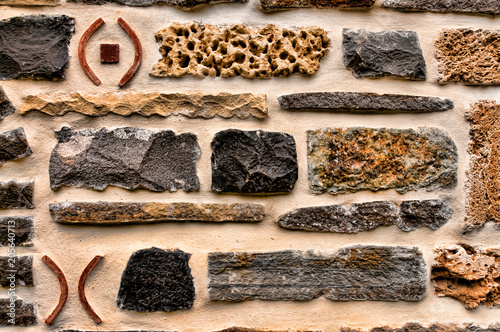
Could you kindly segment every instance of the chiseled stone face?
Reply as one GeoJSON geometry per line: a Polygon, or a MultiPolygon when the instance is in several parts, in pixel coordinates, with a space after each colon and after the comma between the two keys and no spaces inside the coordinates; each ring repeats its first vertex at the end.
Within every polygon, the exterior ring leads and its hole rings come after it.
{"type": "Polygon", "coordinates": [[[375,0],[261,0],[261,5],[264,10],[275,10],[295,8],[308,8],[312,7],[325,8],[331,8],[336,7],[345,9],[350,8],[370,7],[374,5],[375,0]]]}
{"type": "Polygon", "coordinates": [[[341,332],[500,332],[500,326],[491,326],[487,328],[482,328],[476,325],[470,324],[464,324],[460,325],[456,324],[442,324],[436,323],[426,327],[418,323],[409,323],[404,326],[400,328],[396,328],[387,326],[378,327],[371,329],[357,329],[345,327],[341,327],[341,332]]]}
{"type": "Polygon", "coordinates": [[[34,232],[33,223],[33,217],[23,216],[8,216],[6,217],[0,217],[0,246],[31,246],[34,244],[30,241],[33,239],[34,232]]]}
{"type": "Polygon", "coordinates": [[[33,209],[34,207],[33,199],[34,185],[34,181],[26,182],[22,183],[15,180],[10,180],[12,181],[6,183],[0,182],[0,210],[4,209],[23,208],[33,209]]]}
{"type": "Polygon", "coordinates": [[[12,257],[8,256],[0,256],[0,286],[8,288],[15,288],[14,285],[16,286],[20,285],[25,286],[33,286],[33,256],[16,256],[12,257]]]}
{"type": "Polygon", "coordinates": [[[156,39],[160,44],[160,52],[163,58],[152,68],[151,75],[158,77],[180,77],[188,74],[200,77],[209,76],[218,76],[225,77],[242,76],[248,78],[268,78],[278,76],[288,76],[295,73],[307,75],[313,75],[318,71],[321,59],[327,54],[330,46],[330,40],[324,30],[318,27],[312,26],[294,30],[268,25],[258,28],[252,29],[242,24],[237,24],[227,28],[222,28],[209,24],[202,25],[197,23],[185,24],[176,23],[157,32],[156,39]]]}
{"type": "Polygon", "coordinates": [[[228,2],[239,3],[244,3],[249,0],[68,0],[68,2],[81,3],[96,5],[100,5],[108,3],[116,3],[122,5],[137,7],[142,7],[156,5],[168,5],[183,9],[189,10],[193,8],[205,5],[228,2]]]}
{"type": "Polygon", "coordinates": [[[37,324],[36,310],[36,306],[32,303],[28,301],[20,299],[16,299],[14,302],[15,310],[15,325],[13,325],[11,319],[13,318],[9,316],[10,310],[10,306],[12,305],[11,298],[0,298],[0,326],[8,326],[12,327],[25,326],[31,326],[37,324]]]}
{"type": "Polygon", "coordinates": [[[8,98],[3,89],[1,85],[0,88],[0,120],[1,120],[14,113],[15,112],[15,108],[8,98]]]}
{"type": "Polygon", "coordinates": [[[0,166],[6,162],[12,160],[23,158],[32,154],[31,149],[29,145],[23,128],[19,126],[19,128],[14,129],[4,132],[0,134],[0,166]]]}
{"type": "Polygon", "coordinates": [[[500,14],[500,2],[497,0],[462,0],[458,1],[440,0],[382,0],[382,7],[392,8],[400,10],[415,10],[437,12],[473,13],[474,14],[488,14],[495,15],[500,14]]]}

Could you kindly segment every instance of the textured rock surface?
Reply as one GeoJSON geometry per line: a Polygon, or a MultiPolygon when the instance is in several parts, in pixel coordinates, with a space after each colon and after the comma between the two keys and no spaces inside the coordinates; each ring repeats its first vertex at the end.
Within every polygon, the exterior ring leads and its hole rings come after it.
{"type": "Polygon", "coordinates": [[[138,188],[146,188],[152,191],[175,191],[181,188],[187,191],[199,190],[199,182],[196,172],[196,162],[201,153],[195,134],[187,133],[176,135],[171,131],[162,131],[155,133],[145,129],[139,129],[127,127],[110,130],[104,128],[98,131],[87,129],[80,131],[73,131],[69,128],[65,127],[56,133],[58,143],[51,155],[49,169],[51,189],[56,190],[64,186],[75,186],[103,190],[109,185],[119,186],[131,190],[138,188]]]}
{"type": "Polygon", "coordinates": [[[6,256],[0,256],[0,286],[5,287],[11,288],[15,288],[14,285],[33,286],[33,256],[16,256],[12,257],[6,256]]]}
{"type": "Polygon", "coordinates": [[[453,210],[446,201],[440,200],[425,200],[421,201],[404,201],[398,208],[394,203],[386,201],[380,201],[352,204],[348,209],[341,205],[322,206],[301,208],[293,211],[281,216],[278,221],[278,226],[288,229],[310,231],[346,233],[354,233],[371,230],[379,226],[396,225],[404,231],[412,231],[420,227],[425,226],[435,230],[439,228],[447,222],[453,214],[453,210]]]}
{"type": "Polygon", "coordinates": [[[157,32],[156,40],[161,43],[160,50],[162,59],[152,67],[151,75],[158,77],[179,77],[189,74],[200,77],[211,76],[231,77],[240,75],[247,78],[268,78],[276,76],[288,76],[295,73],[307,75],[313,75],[318,71],[320,64],[320,59],[326,55],[330,46],[330,41],[323,29],[314,26],[301,28],[300,30],[291,30],[271,25],[253,29],[241,24],[237,24],[227,28],[221,28],[209,24],[201,25],[197,23],[185,24],[174,23],[174,24],[157,32]]]}
{"type": "Polygon", "coordinates": [[[420,45],[417,33],[412,31],[394,31],[372,32],[364,30],[357,30],[343,29],[343,42],[342,44],[344,63],[347,68],[351,70],[356,78],[391,76],[414,80],[426,80],[426,66],[420,45]]]}
{"type": "Polygon", "coordinates": [[[137,251],[131,256],[123,273],[117,300],[117,304],[120,309],[132,310],[141,312],[186,310],[192,307],[195,296],[195,290],[190,268],[188,264],[191,255],[179,250],[164,250],[153,247],[137,251]]]}
{"type": "Polygon", "coordinates": [[[120,52],[119,44],[101,44],[100,47],[100,59],[101,63],[117,63],[119,62],[119,58],[120,52]]]}
{"type": "Polygon", "coordinates": [[[24,78],[38,80],[59,80],[64,79],[64,72],[67,67],[69,59],[68,48],[74,29],[75,22],[73,18],[64,15],[58,16],[35,16],[29,15],[0,21],[0,40],[2,40],[2,47],[0,51],[0,80],[17,79],[24,78]]]}
{"type": "Polygon", "coordinates": [[[17,6],[57,6],[61,4],[61,0],[0,0],[0,5],[17,6]]]}
{"type": "Polygon", "coordinates": [[[4,91],[2,86],[0,86],[0,120],[1,120],[14,113],[15,112],[15,108],[8,98],[4,91]]]}
{"type": "Polygon", "coordinates": [[[288,134],[277,132],[251,131],[243,131],[235,129],[229,129],[217,133],[211,143],[212,151],[211,161],[212,165],[212,190],[219,193],[245,193],[250,194],[283,193],[291,192],[298,177],[298,171],[296,147],[294,137],[288,134]]]}
{"type": "Polygon", "coordinates": [[[68,0],[68,2],[81,3],[97,5],[100,5],[108,3],[116,3],[122,5],[137,7],[142,7],[156,5],[168,5],[187,10],[197,7],[205,5],[213,4],[230,2],[237,3],[244,3],[249,1],[247,0],[68,0]]]}
{"type": "Polygon", "coordinates": [[[262,205],[246,203],[221,204],[213,203],[198,204],[192,203],[156,203],[158,202],[144,203],[106,202],[62,202],[49,205],[50,213],[53,221],[60,223],[75,224],[99,224],[106,225],[110,224],[137,223],[149,223],[171,221],[225,222],[258,222],[262,220],[264,216],[264,208],[262,205]]]}
{"type": "Polygon", "coordinates": [[[215,332],[319,332],[321,331],[317,331],[307,330],[309,331],[301,330],[302,331],[294,330],[270,330],[264,329],[266,330],[260,329],[247,328],[241,327],[231,327],[222,330],[214,331],[215,332]]]}
{"type": "Polygon", "coordinates": [[[328,128],[308,131],[308,167],[310,187],[315,193],[322,193],[326,191],[332,194],[344,193],[367,189],[374,191],[393,188],[400,193],[425,188],[429,191],[440,187],[447,188],[455,186],[457,181],[457,149],[451,138],[443,131],[437,128],[399,129],[352,127],[354,128],[328,128]]]}
{"type": "Polygon", "coordinates": [[[256,95],[248,93],[240,94],[220,93],[215,95],[205,94],[182,94],[178,93],[172,94],[154,92],[143,94],[131,94],[119,95],[111,93],[97,96],[88,96],[77,93],[61,98],[56,98],[49,96],[38,96],[30,95],[26,97],[20,108],[20,113],[24,114],[30,111],[39,111],[51,115],[63,115],[68,112],[76,112],[92,116],[101,116],[111,113],[126,116],[133,114],[139,114],[145,116],[158,115],[162,116],[181,115],[191,118],[211,118],[218,116],[225,118],[230,118],[234,116],[244,119],[251,116],[260,119],[265,119],[269,115],[265,95],[261,94],[256,95]]]}
{"type": "Polygon", "coordinates": [[[34,233],[33,222],[33,217],[23,216],[9,216],[5,217],[0,217],[0,246],[8,246],[13,243],[16,246],[32,246],[33,244],[31,241],[33,237],[34,233]],[[14,236],[10,235],[8,234],[14,234],[14,236]]]}
{"type": "Polygon", "coordinates": [[[0,165],[2,165],[6,162],[12,160],[23,158],[32,154],[32,152],[27,140],[24,130],[21,126],[20,128],[13,129],[2,133],[0,133],[0,165]]]}
{"type": "Polygon", "coordinates": [[[15,320],[12,321],[13,317],[9,314],[11,309],[12,303],[10,298],[0,298],[0,326],[14,326],[13,321],[15,324],[15,326],[31,326],[37,324],[36,309],[35,305],[31,302],[19,299],[16,299],[14,303],[15,320]]]}
{"type": "Polygon", "coordinates": [[[461,0],[457,1],[439,0],[382,0],[382,7],[387,7],[402,10],[413,10],[437,12],[473,13],[485,14],[489,14],[493,15],[500,14],[500,2],[497,0],[461,0]]]}
{"type": "Polygon", "coordinates": [[[434,285],[435,294],[441,297],[451,297],[463,303],[467,309],[473,309],[483,304],[489,307],[500,305],[500,287],[498,280],[500,273],[500,248],[485,249],[463,245],[462,246],[450,249],[442,248],[436,250],[435,262],[431,271],[431,275],[434,285]]]}
{"type": "Polygon", "coordinates": [[[345,327],[341,328],[341,332],[500,332],[500,326],[497,325],[486,328],[482,328],[476,325],[470,324],[464,324],[460,325],[456,324],[442,324],[436,323],[426,327],[418,323],[409,323],[404,326],[400,328],[395,328],[387,326],[373,328],[368,330],[362,329],[357,329],[349,328],[345,327]]]}
{"type": "Polygon", "coordinates": [[[295,8],[309,8],[313,7],[324,8],[331,8],[335,7],[342,8],[351,8],[370,7],[374,5],[375,0],[290,0],[261,0],[261,5],[264,10],[277,10],[295,8]]]}
{"type": "Polygon", "coordinates": [[[209,270],[209,296],[211,300],[226,301],[240,301],[248,299],[283,300],[310,300],[323,296],[330,300],[348,300],[417,301],[422,299],[426,291],[426,275],[425,262],[419,249],[415,247],[392,247],[357,246],[342,249],[335,255],[321,255],[312,251],[302,252],[293,250],[262,253],[211,253],[208,258],[209,270]]]}
{"type": "Polygon", "coordinates": [[[443,30],[435,44],[436,50],[436,57],[438,61],[438,83],[464,83],[470,85],[496,85],[500,84],[500,61],[498,61],[498,54],[500,51],[500,30],[492,30],[463,28],[461,29],[447,29],[443,30]]]}
{"type": "Polygon", "coordinates": [[[15,179],[5,183],[0,181],[0,209],[25,208],[33,209],[34,207],[33,199],[34,185],[34,181],[28,182],[17,182],[15,179]]]}
{"type": "Polygon", "coordinates": [[[425,112],[444,111],[453,109],[454,105],[451,100],[432,97],[385,94],[381,95],[373,93],[341,92],[320,92],[318,93],[300,93],[280,96],[279,99],[280,106],[285,109],[294,110],[318,110],[361,113],[388,113],[411,112],[425,112]]]}

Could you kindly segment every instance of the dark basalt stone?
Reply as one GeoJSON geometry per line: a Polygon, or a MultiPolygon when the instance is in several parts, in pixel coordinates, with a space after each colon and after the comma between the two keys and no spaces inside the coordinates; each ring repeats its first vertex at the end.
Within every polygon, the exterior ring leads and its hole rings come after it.
{"type": "Polygon", "coordinates": [[[187,310],[192,307],[195,296],[195,290],[190,268],[188,263],[191,255],[180,250],[164,250],[154,247],[137,251],[131,256],[123,273],[117,300],[117,304],[120,309],[132,310],[140,312],[187,310]]]}
{"type": "Polygon", "coordinates": [[[356,329],[345,327],[341,327],[341,332],[500,332],[500,326],[496,325],[492,325],[487,328],[482,328],[476,325],[469,323],[458,325],[460,324],[441,324],[437,323],[426,327],[418,323],[409,323],[404,326],[400,328],[395,328],[387,326],[373,328],[368,330],[362,329],[356,329]]]}
{"type": "Polygon", "coordinates": [[[500,2],[497,0],[462,0],[458,1],[438,0],[382,0],[382,7],[391,8],[406,11],[411,11],[415,10],[419,11],[442,12],[467,13],[496,15],[500,14],[500,2]]]}
{"type": "Polygon", "coordinates": [[[229,129],[217,133],[211,144],[213,153],[211,157],[212,165],[212,190],[219,193],[241,193],[252,194],[285,193],[291,192],[298,177],[298,170],[295,140],[290,134],[276,132],[254,131],[243,131],[235,129],[229,129]]]}
{"type": "Polygon", "coordinates": [[[0,53],[0,80],[19,79],[50,80],[54,81],[64,79],[64,72],[68,65],[69,60],[68,47],[71,37],[74,32],[75,19],[64,15],[58,16],[30,16],[16,17],[0,21],[0,40],[2,41],[0,53]]]}
{"type": "Polygon", "coordinates": [[[0,86],[0,120],[1,120],[14,113],[15,112],[15,108],[8,98],[4,91],[2,86],[0,86]]]}
{"type": "Polygon", "coordinates": [[[344,63],[347,68],[351,70],[356,78],[391,76],[414,80],[426,80],[426,66],[420,45],[417,33],[412,31],[394,31],[372,32],[364,30],[357,30],[343,29],[343,45],[344,63]]]}
{"type": "Polygon", "coordinates": [[[191,9],[200,6],[212,4],[229,2],[238,3],[245,3],[249,0],[68,0],[68,2],[81,3],[96,5],[100,5],[108,3],[116,3],[122,5],[137,7],[142,7],[156,5],[168,5],[176,7],[182,9],[191,9]]]}
{"type": "Polygon", "coordinates": [[[29,286],[33,286],[33,256],[0,256],[0,286],[14,288],[18,285],[29,286]]]}
{"type": "Polygon", "coordinates": [[[279,10],[297,8],[309,8],[313,7],[324,8],[332,8],[337,7],[342,9],[355,8],[365,8],[372,7],[375,1],[373,0],[261,0],[261,5],[264,10],[279,10]]]}
{"type": "Polygon", "coordinates": [[[32,152],[26,138],[24,130],[22,127],[4,132],[0,134],[0,165],[2,165],[6,162],[12,160],[23,158],[32,154],[32,152]]]}
{"type": "Polygon", "coordinates": [[[9,216],[5,217],[0,217],[0,246],[31,246],[34,244],[30,241],[33,239],[34,228],[33,227],[33,217],[23,216],[9,216]]]}
{"type": "Polygon", "coordinates": [[[22,183],[13,180],[6,183],[0,182],[0,209],[26,208],[33,209],[34,207],[33,199],[34,185],[34,181],[22,183]]]}
{"type": "Polygon", "coordinates": [[[19,299],[15,299],[12,303],[11,298],[0,298],[0,326],[10,326],[14,327],[23,326],[31,326],[37,324],[36,309],[35,305],[31,302],[19,299]],[[12,308],[15,312],[10,312],[12,308]]]}

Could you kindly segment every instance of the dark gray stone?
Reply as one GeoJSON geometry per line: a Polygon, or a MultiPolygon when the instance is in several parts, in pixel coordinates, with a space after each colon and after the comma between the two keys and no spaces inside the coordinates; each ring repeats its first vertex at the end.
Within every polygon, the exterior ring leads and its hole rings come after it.
{"type": "Polygon", "coordinates": [[[444,111],[453,109],[454,105],[450,99],[443,99],[435,97],[431,97],[404,95],[385,94],[381,95],[373,93],[341,92],[320,92],[318,93],[301,93],[279,96],[279,102],[282,108],[290,110],[316,110],[361,113],[389,113],[412,112],[427,112],[444,111]]]}
{"type": "Polygon", "coordinates": [[[235,129],[229,129],[217,133],[211,143],[212,151],[212,190],[219,193],[241,193],[252,194],[285,193],[291,192],[298,177],[298,170],[295,140],[290,134],[276,132],[254,131],[243,131],[235,129]]]}
{"type": "Polygon", "coordinates": [[[21,183],[14,180],[6,183],[0,182],[0,210],[4,209],[23,208],[33,209],[34,207],[33,199],[34,185],[34,181],[27,182],[21,183]]]}
{"type": "Polygon", "coordinates": [[[1,120],[14,113],[15,112],[15,108],[8,98],[4,91],[2,86],[0,86],[0,120],[1,120]]]}
{"type": "Polygon", "coordinates": [[[364,30],[357,30],[343,29],[343,45],[344,63],[347,68],[351,70],[356,78],[391,76],[414,80],[426,80],[426,66],[420,45],[417,33],[412,31],[394,31],[372,32],[364,30]]]}
{"type": "Polygon", "coordinates": [[[0,286],[5,287],[9,287],[13,289],[18,285],[29,286],[33,286],[33,256],[0,256],[0,286]]]}
{"type": "Polygon", "coordinates": [[[304,252],[292,250],[262,253],[211,253],[208,258],[209,280],[209,296],[211,300],[222,301],[241,301],[249,299],[278,300],[310,300],[323,296],[330,300],[342,300],[419,301],[424,297],[427,285],[425,262],[419,249],[415,247],[356,246],[340,249],[336,255],[324,255],[308,251],[304,252]]]}
{"type": "Polygon", "coordinates": [[[451,1],[447,0],[382,0],[382,7],[391,8],[406,11],[411,11],[415,10],[419,11],[442,12],[466,13],[483,14],[496,15],[500,14],[500,1],[496,0],[455,0],[451,1]]]}
{"type": "Polygon", "coordinates": [[[38,80],[50,80],[54,81],[64,79],[64,72],[68,65],[69,60],[68,47],[71,37],[74,32],[75,19],[64,15],[58,16],[47,16],[43,15],[37,16],[28,15],[21,17],[15,17],[0,21],[0,38],[1,42],[0,53],[0,80],[17,79],[24,78],[38,80]]]}
{"type": "Polygon", "coordinates": [[[11,326],[13,327],[37,325],[36,309],[35,305],[30,302],[25,300],[12,298],[13,302],[10,298],[0,298],[0,326],[11,326]]]}
{"type": "Polygon", "coordinates": [[[279,10],[295,8],[309,8],[313,7],[322,8],[335,8],[335,7],[343,9],[358,8],[368,8],[373,6],[375,0],[260,0],[263,10],[279,10]]]}
{"type": "Polygon", "coordinates": [[[400,207],[400,218],[399,223],[396,224],[399,228],[405,231],[412,231],[419,227],[424,226],[434,230],[438,229],[446,223],[453,215],[453,209],[446,201],[435,199],[433,200],[423,200],[403,201],[400,207]]]}
{"type": "Polygon", "coordinates": [[[135,7],[141,7],[157,5],[168,5],[187,10],[200,6],[221,3],[225,3],[229,2],[236,3],[245,3],[249,0],[68,0],[68,2],[81,3],[89,4],[94,5],[100,5],[108,3],[117,3],[117,4],[135,7]]]}
{"type": "Polygon", "coordinates": [[[56,133],[58,143],[51,155],[49,169],[51,190],[56,190],[64,186],[75,186],[103,190],[109,185],[119,186],[131,190],[138,188],[146,188],[152,191],[175,191],[181,188],[187,191],[199,190],[199,182],[196,172],[196,162],[201,153],[195,134],[187,133],[177,135],[172,131],[162,131],[155,133],[149,130],[126,127],[112,130],[105,128],[98,131],[87,129],[80,131],[73,131],[69,128],[65,127],[56,133]]]}
{"type": "Polygon", "coordinates": [[[25,135],[24,129],[21,127],[15,129],[4,132],[0,134],[0,166],[4,164],[7,161],[23,158],[32,154],[32,152],[25,135]]]}
{"type": "Polygon", "coordinates": [[[364,329],[356,329],[344,327],[341,328],[341,332],[500,332],[500,325],[492,325],[487,328],[482,328],[476,325],[469,323],[459,325],[457,324],[449,324],[451,323],[444,324],[436,323],[426,327],[418,323],[409,323],[404,326],[400,328],[395,328],[387,326],[378,327],[371,329],[366,330],[364,329]]]}
{"type": "Polygon", "coordinates": [[[31,246],[34,244],[30,241],[33,239],[34,232],[33,221],[33,217],[25,216],[9,216],[5,217],[0,217],[0,246],[8,246],[13,247],[20,246],[31,246]]]}
{"type": "Polygon", "coordinates": [[[123,273],[117,300],[117,304],[120,309],[132,310],[140,312],[187,310],[192,307],[195,296],[195,290],[190,268],[188,263],[191,255],[180,250],[164,250],[154,247],[137,251],[131,256],[123,273]]]}

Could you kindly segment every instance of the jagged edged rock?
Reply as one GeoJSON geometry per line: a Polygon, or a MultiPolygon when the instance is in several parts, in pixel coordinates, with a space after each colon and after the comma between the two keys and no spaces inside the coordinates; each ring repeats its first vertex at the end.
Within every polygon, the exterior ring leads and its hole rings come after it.
{"type": "Polygon", "coordinates": [[[220,3],[226,3],[230,2],[235,3],[245,3],[249,0],[68,0],[68,2],[81,3],[95,5],[100,5],[108,3],[114,3],[122,5],[137,7],[141,7],[157,5],[168,5],[187,10],[204,5],[208,5],[220,3]]]}
{"type": "Polygon", "coordinates": [[[9,326],[13,327],[22,326],[31,326],[37,324],[36,307],[33,303],[25,300],[12,298],[0,298],[0,326],[9,326]],[[13,306],[14,310],[14,313],[9,312],[13,306]]]}
{"type": "Polygon", "coordinates": [[[341,332],[411,332],[478,332],[500,332],[500,326],[496,325],[492,325],[487,328],[482,328],[478,326],[471,323],[461,324],[455,324],[445,323],[447,324],[435,323],[430,325],[426,327],[421,324],[417,323],[407,323],[406,325],[400,328],[396,328],[388,326],[377,327],[370,329],[357,329],[345,327],[341,327],[341,332]]]}
{"type": "Polygon", "coordinates": [[[0,166],[4,164],[5,162],[18,159],[23,158],[32,154],[32,151],[29,145],[23,128],[19,126],[19,128],[14,129],[4,132],[0,134],[0,166]]]}
{"type": "Polygon", "coordinates": [[[15,180],[10,180],[12,181],[5,183],[0,181],[0,210],[3,209],[24,208],[33,209],[34,207],[33,199],[34,185],[34,181],[26,182],[22,183],[15,180]]]}
{"type": "Polygon", "coordinates": [[[0,256],[0,286],[3,287],[14,288],[19,285],[26,286],[33,286],[33,256],[0,256]]]}
{"type": "Polygon", "coordinates": [[[11,245],[18,246],[33,246],[32,240],[34,235],[33,217],[25,216],[8,216],[6,217],[0,217],[0,246],[7,246],[11,245]],[[14,234],[14,237],[8,235],[10,234],[14,234]]]}
{"type": "Polygon", "coordinates": [[[322,8],[332,8],[337,7],[342,9],[357,8],[368,8],[373,6],[375,0],[291,0],[260,0],[261,5],[263,9],[267,11],[276,10],[290,9],[295,8],[309,8],[313,7],[322,8]]]}
{"type": "Polygon", "coordinates": [[[391,8],[406,11],[411,11],[415,10],[420,11],[441,12],[444,13],[448,12],[459,13],[485,14],[494,15],[500,14],[500,2],[497,0],[462,0],[458,1],[438,0],[382,0],[382,7],[391,8]]]}
{"type": "Polygon", "coordinates": [[[14,113],[15,112],[15,108],[11,102],[8,98],[2,86],[0,86],[0,120],[1,120],[14,113]]]}

